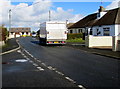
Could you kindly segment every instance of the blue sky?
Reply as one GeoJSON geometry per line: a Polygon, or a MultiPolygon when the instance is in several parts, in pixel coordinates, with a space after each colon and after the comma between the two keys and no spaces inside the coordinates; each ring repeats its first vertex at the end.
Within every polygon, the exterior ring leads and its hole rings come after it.
{"type": "MultiPolygon", "coordinates": [[[[50,9],[56,10],[57,7],[61,7],[65,10],[73,9],[72,15],[73,14],[78,14],[87,15],[95,12],[100,8],[98,7],[102,5],[104,7],[108,6],[108,5],[112,3],[110,2],[105,2],[101,4],[101,2],[53,2],[52,5],[53,3],[53,7],[50,9]]],[[[12,2],[13,5],[18,5],[20,3],[29,3],[27,4],[32,5],[32,2],[12,2]]]]}
{"type": "Polygon", "coordinates": [[[101,2],[56,2],[52,4],[55,6],[55,7],[51,9],[55,9],[56,6],[57,7],[61,7],[65,10],[71,9],[75,10],[73,12],[73,14],[79,14],[86,15],[97,11],[100,5],[102,5],[104,7],[108,6],[110,3],[111,2],[105,2],[101,4],[101,2]]]}

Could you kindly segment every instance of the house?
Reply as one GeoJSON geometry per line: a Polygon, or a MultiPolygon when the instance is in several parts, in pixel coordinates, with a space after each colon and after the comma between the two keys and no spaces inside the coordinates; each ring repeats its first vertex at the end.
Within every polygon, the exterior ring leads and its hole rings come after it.
{"type": "Polygon", "coordinates": [[[120,8],[116,8],[116,9],[109,10],[104,16],[96,21],[97,22],[93,24],[93,27],[92,32],[93,30],[92,35],[95,36],[120,36],[120,8]]]}
{"type": "Polygon", "coordinates": [[[93,13],[95,14],[91,14],[85,17],[74,24],[68,28],[70,31],[70,33],[86,33],[84,32],[89,33],[86,31],[86,27],[91,27],[92,25],[92,24],[96,18],[97,17],[97,13],[93,13]]]}
{"type": "Polygon", "coordinates": [[[120,43],[118,42],[120,41],[116,41],[117,43],[113,43],[113,38],[112,36],[119,36],[119,37],[116,37],[119,39],[120,37],[120,12],[120,8],[118,8],[110,10],[105,10],[101,5],[98,11],[98,12],[91,14],[85,17],[79,21],[68,28],[71,32],[71,33],[75,33],[80,32],[80,31],[84,33],[86,38],[85,41],[86,46],[93,48],[109,48],[111,49],[113,45],[114,44],[120,43]]]}
{"type": "Polygon", "coordinates": [[[97,13],[94,13],[87,16],[82,19],[69,27],[68,26],[69,32],[70,33],[81,33],[79,32],[85,33],[86,37],[87,35],[100,36],[115,36],[120,35],[120,8],[118,8],[110,10],[105,10],[105,7],[104,9],[101,5],[97,13]]]}
{"type": "Polygon", "coordinates": [[[72,33],[81,33],[79,32],[84,33],[86,34],[84,35],[92,35],[92,30],[93,24],[97,22],[98,20],[99,19],[107,13],[107,11],[105,11],[105,10],[101,5],[98,12],[99,13],[94,13],[87,16],[77,22],[68,28],[71,32],[72,33]]]}
{"type": "Polygon", "coordinates": [[[22,37],[29,36],[31,35],[31,31],[30,28],[26,27],[17,27],[15,28],[10,28],[9,33],[9,38],[14,38],[24,36],[22,37]]]}
{"type": "MultiPolygon", "coordinates": [[[[120,51],[120,45],[119,41],[120,37],[120,8],[115,8],[117,9],[113,9],[108,11],[102,10],[97,13],[97,18],[92,25],[90,29],[91,29],[90,33],[92,34],[88,34],[88,35],[85,40],[86,40],[86,46],[90,47],[91,48],[107,48],[115,50],[120,51]]],[[[85,27],[87,28],[90,26],[85,27]]],[[[87,31],[89,31],[88,28],[87,31]]]]}
{"type": "MultiPolygon", "coordinates": [[[[68,23],[67,25],[67,29],[68,28],[74,24],[75,23],[68,23]]],[[[72,33],[74,33],[70,31],[72,30],[68,29],[68,33],[72,33]]]]}

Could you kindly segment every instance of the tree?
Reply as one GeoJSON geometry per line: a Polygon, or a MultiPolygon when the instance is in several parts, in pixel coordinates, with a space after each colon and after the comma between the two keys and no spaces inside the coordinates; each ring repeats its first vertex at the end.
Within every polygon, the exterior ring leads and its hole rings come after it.
{"type": "Polygon", "coordinates": [[[4,25],[0,26],[0,41],[6,41],[7,36],[8,38],[8,33],[7,28],[3,27],[5,26],[4,25]]]}

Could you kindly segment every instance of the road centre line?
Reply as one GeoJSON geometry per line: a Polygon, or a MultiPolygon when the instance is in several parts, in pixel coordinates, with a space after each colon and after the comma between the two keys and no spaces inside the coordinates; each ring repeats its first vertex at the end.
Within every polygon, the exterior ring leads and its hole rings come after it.
{"type": "Polygon", "coordinates": [[[44,69],[40,67],[37,67],[37,69],[41,70],[39,71],[44,71],[44,69]]]}
{"type": "Polygon", "coordinates": [[[65,74],[61,73],[63,72],[55,71],[57,74],[58,72],[58,74],[63,76],[65,74]]]}
{"type": "Polygon", "coordinates": [[[86,88],[81,85],[78,85],[79,88],[86,89],[86,88]]]}
{"type": "Polygon", "coordinates": [[[39,61],[38,59],[37,61],[41,63],[40,59],[39,61]]]}
{"type": "Polygon", "coordinates": [[[45,63],[40,63],[44,66],[47,67],[45,63]]]}
{"type": "Polygon", "coordinates": [[[65,77],[65,79],[69,80],[71,82],[76,83],[74,80],[68,77],[65,77]]]}
{"type": "Polygon", "coordinates": [[[29,60],[31,59],[27,58],[25,59],[29,60]]]}
{"type": "Polygon", "coordinates": [[[38,64],[34,63],[33,64],[34,66],[38,66],[38,64]]]}
{"type": "Polygon", "coordinates": [[[46,67],[51,70],[56,70],[56,68],[54,68],[51,66],[46,67]]]}

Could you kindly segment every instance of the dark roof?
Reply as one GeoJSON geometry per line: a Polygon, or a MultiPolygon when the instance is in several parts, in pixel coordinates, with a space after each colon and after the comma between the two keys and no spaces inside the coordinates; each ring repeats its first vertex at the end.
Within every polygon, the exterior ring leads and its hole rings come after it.
{"type": "Polygon", "coordinates": [[[97,13],[93,13],[95,14],[91,14],[82,19],[74,24],[67,29],[76,28],[84,28],[84,27],[93,25],[95,21],[94,21],[97,17],[97,13]]]}
{"type": "Polygon", "coordinates": [[[12,28],[8,31],[11,32],[31,32],[30,29],[31,28],[23,27],[15,27],[17,28],[12,28]]]}
{"type": "Polygon", "coordinates": [[[117,9],[107,10],[105,11],[107,12],[102,18],[98,19],[97,18],[97,13],[91,14],[82,19],[74,24],[67,29],[76,28],[82,28],[92,26],[107,25],[120,24],[120,8],[115,8],[117,9]]]}
{"type": "Polygon", "coordinates": [[[106,25],[120,24],[120,8],[116,8],[116,9],[109,10],[103,17],[96,22],[93,26],[106,25]]]}

